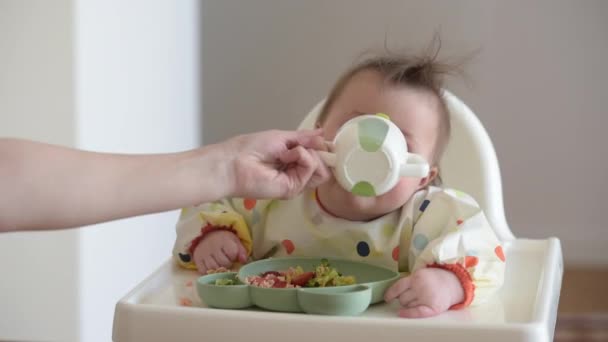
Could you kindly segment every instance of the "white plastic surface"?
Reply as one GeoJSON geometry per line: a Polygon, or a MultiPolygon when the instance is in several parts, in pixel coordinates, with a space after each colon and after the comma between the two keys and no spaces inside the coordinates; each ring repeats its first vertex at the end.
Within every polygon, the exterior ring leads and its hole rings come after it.
{"type": "Polygon", "coordinates": [[[516,240],[505,244],[505,251],[508,262],[504,286],[492,302],[480,306],[457,311],[450,311],[434,318],[419,320],[410,320],[396,317],[397,306],[382,304],[370,307],[363,315],[355,317],[342,317],[281,313],[251,310],[222,310],[203,307],[179,307],[173,284],[182,283],[193,277],[193,272],[181,269],[170,260],[119,302],[116,308],[113,339],[117,342],[148,341],[224,341],[239,340],[252,341],[287,340],[291,342],[310,342],[313,336],[317,336],[316,340],[346,341],[350,342],[391,341],[402,341],[423,337],[425,342],[438,341],[521,341],[552,342],[562,273],[561,252],[558,240],[553,238],[546,240],[516,240]]]}
{"type": "MultiPolygon", "coordinates": [[[[467,106],[450,93],[445,93],[452,116],[452,137],[442,164],[442,177],[446,185],[466,192],[474,196],[481,205],[499,237],[504,243],[507,265],[504,286],[491,302],[457,311],[450,311],[429,319],[409,320],[396,317],[397,305],[379,304],[368,309],[363,315],[355,317],[338,317],[266,312],[253,310],[221,310],[202,307],[180,307],[172,285],[196,276],[193,272],[180,269],[169,261],[122,299],[116,306],[113,336],[114,342],[157,341],[245,340],[250,341],[287,340],[291,342],[318,340],[346,341],[351,342],[423,340],[427,342],[438,341],[523,341],[548,342],[553,340],[563,269],[561,247],[556,237],[542,240],[515,239],[505,220],[502,198],[502,190],[497,159],[489,137],[479,121],[467,106]]],[[[299,128],[312,128],[323,103],[318,103],[299,128]]]]}

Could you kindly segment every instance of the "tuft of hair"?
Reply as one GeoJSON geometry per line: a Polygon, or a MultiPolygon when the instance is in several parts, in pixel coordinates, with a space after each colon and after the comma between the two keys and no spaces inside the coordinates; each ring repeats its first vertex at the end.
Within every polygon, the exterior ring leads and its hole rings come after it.
{"type": "Polygon", "coordinates": [[[440,61],[438,57],[441,47],[441,40],[437,32],[428,47],[419,55],[411,55],[393,52],[388,49],[385,42],[384,52],[367,58],[348,69],[338,80],[330,92],[318,118],[318,124],[322,124],[326,118],[331,107],[346,85],[354,75],[362,71],[372,70],[381,74],[388,85],[409,87],[429,93],[436,99],[437,111],[439,116],[438,135],[433,152],[432,165],[438,165],[448,143],[451,130],[449,112],[443,96],[444,80],[445,76],[462,73],[461,64],[451,64],[440,61]]]}

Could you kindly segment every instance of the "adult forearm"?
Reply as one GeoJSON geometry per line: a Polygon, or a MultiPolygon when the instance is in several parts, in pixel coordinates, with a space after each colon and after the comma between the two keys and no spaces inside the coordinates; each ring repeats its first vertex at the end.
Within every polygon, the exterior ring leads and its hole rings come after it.
{"type": "Polygon", "coordinates": [[[215,147],[210,147],[181,153],[149,155],[126,155],[89,152],[14,139],[0,139],[0,230],[54,229],[80,226],[120,218],[173,209],[219,198],[228,194],[231,186],[225,181],[228,168],[215,147]]]}

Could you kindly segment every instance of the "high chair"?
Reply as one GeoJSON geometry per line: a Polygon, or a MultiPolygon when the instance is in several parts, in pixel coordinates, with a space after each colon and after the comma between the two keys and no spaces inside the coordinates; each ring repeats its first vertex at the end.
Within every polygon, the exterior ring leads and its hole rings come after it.
{"type": "MultiPolygon", "coordinates": [[[[478,306],[444,313],[436,317],[424,319],[405,319],[397,317],[398,304],[379,304],[371,307],[359,317],[344,317],[281,313],[252,310],[222,310],[199,307],[180,307],[172,285],[193,276],[191,272],[180,269],[169,260],[116,304],[112,339],[116,342],[147,341],[167,341],[236,340],[257,341],[278,340],[294,342],[326,341],[402,341],[406,340],[443,341],[553,341],[563,269],[560,241],[553,237],[542,240],[516,239],[505,221],[500,173],[495,151],[487,133],[474,113],[454,95],[446,91],[445,96],[451,116],[452,136],[440,168],[444,185],[470,194],[478,201],[503,244],[507,265],[504,285],[495,298],[489,302],[478,306]]],[[[305,118],[299,128],[312,128],[322,106],[322,101],[305,118]]]]}

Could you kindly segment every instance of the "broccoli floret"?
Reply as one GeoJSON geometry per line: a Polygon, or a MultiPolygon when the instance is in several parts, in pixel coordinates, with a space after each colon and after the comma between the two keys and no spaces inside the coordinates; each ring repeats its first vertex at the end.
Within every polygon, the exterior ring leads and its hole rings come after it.
{"type": "Polygon", "coordinates": [[[215,281],[215,285],[218,286],[224,286],[235,285],[235,281],[233,279],[227,278],[220,278],[215,281]]]}
{"type": "Polygon", "coordinates": [[[329,261],[326,259],[322,259],[320,265],[316,266],[315,271],[315,276],[311,279],[310,279],[306,285],[308,287],[318,287],[335,286],[339,286],[355,284],[355,278],[351,276],[347,276],[345,277],[334,268],[331,267],[329,261]]]}

